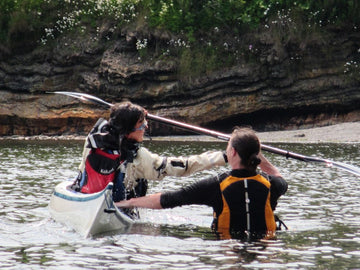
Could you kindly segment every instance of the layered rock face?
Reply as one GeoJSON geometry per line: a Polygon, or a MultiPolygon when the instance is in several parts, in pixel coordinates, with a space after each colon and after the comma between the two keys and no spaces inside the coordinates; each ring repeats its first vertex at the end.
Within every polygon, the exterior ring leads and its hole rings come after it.
{"type": "MultiPolygon", "coordinates": [[[[15,55],[2,47],[0,56],[0,135],[35,135],[86,134],[99,117],[108,117],[108,112],[99,106],[84,103],[69,97],[46,93],[56,91],[72,91],[89,93],[112,103],[128,100],[143,106],[151,113],[228,133],[234,125],[251,125],[258,131],[284,129],[301,128],[360,120],[360,68],[355,64],[360,65],[360,32],[346,33],[338,29],[328,30],[320,39],[283,43],[265,32],[253,34],[250,49],[254,51],[254,60],[240,61],[237,65],[188,80],[180,80],[177,73],[178,65],[176,60],[155,60],[150,57],[142,59],[136,49],[137,33],[123,33],[112,42],[93,41],[92,37],[80,37],[57,40],[57,45],[53,47],[39,48],[29,53],[15,55]]],[[[153,135],[167,135],[175,130],[153,122],[150,129],[153,135]]],[[[152,37],[152,42],[156,44],[158,38],[152,37]]]]}

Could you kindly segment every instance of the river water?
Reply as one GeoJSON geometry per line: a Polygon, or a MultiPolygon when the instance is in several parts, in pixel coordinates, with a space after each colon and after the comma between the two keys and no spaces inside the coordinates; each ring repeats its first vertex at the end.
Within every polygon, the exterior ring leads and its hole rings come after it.
{"type": "MultiPolygon", "coordinates": [[[[288,191],[279,201],[277,212],[290,230],[278,232],[277,240],[247,243],[236,240],[218,240],[211,232],[209,228],[212,218],[211,208],[204,206],[192,206],[180,207],[169,210],[143,210],[141,223],[135,225],[126,233],[110,233],[89,238],[84,238],[65,225],[57,223],[51,218],[48,208],[49,199],[55,185],[65,180],[76,176],[76,169],[80,161],[83,141],[58,141],[0,140],[0,269],[7,269],[360,269],[360,178],[344,171],[334,168],[327,168],[321,164],[307,163],[272,154],[264,153],[281,171],[288,181],[289,187],[288,191]]],[[[359,144],[274,144],[273,146],[303,154],[317,156],[360,166],[359,144]]],[[[225,149],[225,142],[155,142],[143,143],[151,151],[168,155],[188,155],[215,149],[225,149]]],[[[194,176],[180,179],[170,177],[160,182],[150,182],[149,193],[174,188],[201,178],[218,173],[229,168],[217,168],[194,176]]]]}

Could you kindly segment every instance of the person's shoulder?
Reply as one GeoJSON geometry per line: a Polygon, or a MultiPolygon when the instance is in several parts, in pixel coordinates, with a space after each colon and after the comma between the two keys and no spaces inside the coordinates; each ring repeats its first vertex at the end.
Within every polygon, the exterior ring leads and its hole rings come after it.
{"type": "Polygon", "coordinates": [[[268,174],[262,171],[261,173],[260,171],[260,175],[264,177],[270,181],[275,180],[275,181],[280,180],[284,180],[284,178],[282,176],[278,175],[274,175],[268,174]]]}
{"type": "Polygon", "coordinates": [[[272,189],[276,189],[282,194],[286,192],[288,187],[288,184],[285,179],[281,176],[276,176],[272,175],[262,174],[263,176],[269,180],[272,189]]]}
{"type": "Polygon", "coordinates": [[[146,148],[142,146],[141,145],[137,151],[137,154],[135,160],[144,160],[142,161],[147,162],[153,159],[154,159],[154,155],[156,155],[146,148]]]}
{"type": "Polygon", "coordinates": [[[224,172],[220,173],[219,175],[217,175],[216,179],[217,177],[217,180],[219,183],[226,179],[229,175],[230,177],[230,172],[224,172]]]}
{"type": "Polygon", "coordinates": [[[147,153],[151,154],[151,152],[146,148],[142,146],[140,146],[137,152],[139,154],[149,154],[147,153]]]}

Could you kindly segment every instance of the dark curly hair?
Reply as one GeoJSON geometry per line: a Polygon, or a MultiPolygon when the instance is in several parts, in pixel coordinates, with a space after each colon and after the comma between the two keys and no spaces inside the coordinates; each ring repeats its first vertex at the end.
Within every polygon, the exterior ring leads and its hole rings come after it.
{"type": "Polygon", "coordinates": [[[135,126],[138,121],[143,121],[146,115],[144,108],[140,106],[127,101],[127,102],[118,103],[111,107],[110,114],[110,118],[109,123],[113,133],[117,135],[126,135],[134,131],[135,126]]]}

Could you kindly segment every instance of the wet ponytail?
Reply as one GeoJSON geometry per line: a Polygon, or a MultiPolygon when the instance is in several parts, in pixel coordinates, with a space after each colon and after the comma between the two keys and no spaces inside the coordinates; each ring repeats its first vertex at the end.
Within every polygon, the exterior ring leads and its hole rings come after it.
{"type": "Polygon", "coordinates": [[[258,154],[254,154],[250,156],[247,162],[247,164],[245,164],[245,166],[252,170],[256,170],[257,167],[261,162],[260,158],[256,155],[258,154]]]}
{"type": "Polygon", "coordinates": [[[241,163],[247,170],[252,171],[256,171],[257,166],[259,165],[261,161],[258,155],[260,151],[260,142],[254,131],[250,128],[245,128],[235,127],[235,128],[232,134],[231,143],[232,146],[239,155],[241,159],[241,163]]]}

